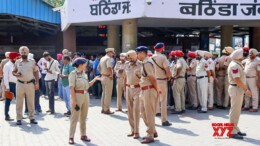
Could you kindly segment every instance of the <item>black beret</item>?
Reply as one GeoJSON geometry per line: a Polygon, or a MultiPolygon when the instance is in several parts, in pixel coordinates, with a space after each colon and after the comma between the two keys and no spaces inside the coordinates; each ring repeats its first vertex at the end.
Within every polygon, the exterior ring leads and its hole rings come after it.
{"type": "Polygon", "coordinates": [[[76,66],[80,66],[78,65],[83,64],[87,62],[87,60],[83,58],[77,58],[73,61],[72,65],[75,67],[76,66]]]}
{"type": "Polygon", "coordinates": [[[148,52],[149,49],[145,46],[140,46],[136,48],[135,51],[138,52],[143,52],[141,51],[145,52],[148,52]]]}

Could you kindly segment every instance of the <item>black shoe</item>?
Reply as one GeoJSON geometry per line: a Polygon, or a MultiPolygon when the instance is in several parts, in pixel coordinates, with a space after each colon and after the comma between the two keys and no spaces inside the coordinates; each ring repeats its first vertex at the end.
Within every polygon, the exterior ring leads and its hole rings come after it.
{"type": "Polygon", "coordinates": [[[243,139],[243,136],[241,136],[238,134],[233,134],[232,136],[228,136],[231,138],[238,139],[243,139]]]}
{"type": "Polygon", "coordinates": [[[161,116],[161,113],[157,113],[156,116],[157,117],[161,116]]]}
{"type": "Polygon", "coordinates": [[[13,121],[15,119],[13,119],[9,116],[5,117],[5,120],[8,121],[13,121]]]}
{"type": "Polygon", "coordinates": [[[182,110],[182,113],[185,113],[186,111],[187,110],[182,110]]]}
{"type": "Polygon", "coordinates": [[[192,106],[186,109],[190,110],[197,110],[199,108],[197,107],[192,106]]]}
{"type": "Polygon", "coordinates": [[[45,111],[48,113],[53,112],[50,110],[45,111]]]}
{"type": "Polygon", "coordinates": [[[162,122],[162,126],[171,126],[172,124],[168,121],[164,121],[166,122],[162,122]]]}
{"type": "Polygon", "coordinates": [[[33,124],[37,124],[39,123],[35,121],[37,120],[33,119],[29,121],[31,122],[29,123],[33,124]]]}
{"type": "Polygon", "coordinates": [[[247,134],[246,133],[238,132],[237,134],[241,136],[247,136],[247,134]]]}
{"type": "Polygon", "coordinates": [[[53,111],[50,112],[51,116],[52,115],[56,113],[53,111]]]}
{"type": "Polygon", "coordinates": [[[207,113],[207,111],[199,110],[198,109],[198,113],[207,113]]]}
{"type": "Polygon", "coordinates": [[[182,111],[172,111],[171,114],[182,114],[182,111]]]}
{"type": "Polygon", "coordinates": [[[41,108],[40,110],[38,110],[39,113],[43,113],[42,112],[41,108]]]}
{"type": "Polygon", "coordinates": [[[17,125],[22,125],[22,124],[21,120],[17,120],[16,126],[17,125]]]}

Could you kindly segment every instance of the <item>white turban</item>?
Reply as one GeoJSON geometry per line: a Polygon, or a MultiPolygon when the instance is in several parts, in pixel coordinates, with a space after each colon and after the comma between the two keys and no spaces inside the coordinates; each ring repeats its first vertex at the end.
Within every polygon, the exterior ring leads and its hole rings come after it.
{"type": "Polygon", "coordinates": [[[210,58],[211,57],[211,53],[207,51],[204,51],[204,56],[210,58]]]}
{"type": "Polygon", "coordinates": [[[230,56],[232,60],[236,60],[244,58],[243,57],[243,49],[239,48],[241,49],[238,49],[232,52],[230,56]]]}
{"type": "Polygon", "coordinates": [[[21,55],[21,52],[26,52],[26,54],[29,54],[29,48],[26,46],[22,46],[19,48],[19,52],[21,55]]]}
{"type": "Polygon", "coordinates": [[[204,51],[200,50],[198,50],[197,49],[196,54],[202,56],[200,57],[204,57],[204,51]]]}
{"type": "Polygon", "coordinates": [[[11,52],[5,52],[5,57],[8,58],[10,53],[11,52]]]}
{"type": "Polygon", "coordinates": [[[258,51],[255,49],[253,48],[249,50],[249,53],[253,53],[254,55],[258,55],[258,51]]]}
{"type": "Polygon", "coordinates": [[[137,54],[136,51],[132,50],[130,50],[126,53],[127,55],[128,56],[132,58],[132,59],[136,59],[137,58],[137,54]]]}
{"type": "Polygon", "coordinates": [[[128,55],[125,53],[120,53],[120,57],[126,57],[128,55]]]}
{"type": "Polygon", "coordinates": [[[232,47],[228,46],[223,49],[227,52],[225,53],[231,54],[234,50],[232,47]]]}

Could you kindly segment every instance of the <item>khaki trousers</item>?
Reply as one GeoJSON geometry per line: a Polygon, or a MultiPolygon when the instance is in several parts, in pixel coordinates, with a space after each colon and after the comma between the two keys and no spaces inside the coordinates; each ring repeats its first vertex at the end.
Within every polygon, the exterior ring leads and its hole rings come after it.
{"type": "Polygon", "coordinates": [[[195,107],[199,106],[198,105],[198,99],[196,87],[196,78],[195,76],[191,76],[187,78],[188,94],[190,98],[191,102],[191,106],[192,105],[195,107]]]}
{"type": "Polygon", "coordinates": [[[117,78],[117,83],[116,87],[117,93],[117,107],[118,109],[122,109],[122,97],[124,90],[124,79],[122,78],[117,78]]]}
{"type": "Polygon", "coordinates": [[[246,84],[248,88],[251,92],[252,93],[252,97],[249,97],[245,96],[245,108],[249,108],[251,105],[252,104],[253,109],[258,109],[259,95],[259,91],[257,87],[257,78],[246,78],[246,84]],[[251,100],[252,98],[252,102],[251,100]]]}
{"type": "Polygon", "coordinates": [[[80,108],[79,112],[74,109],[76,108],[71,105],[72,109],[71,107],[70,125],[70,132],[69,134],[70,138],[74,138],[74,135],[75,133],[78,120],[80,120],[80,130],[81,136],[85,136],[86,134],[86,120],[88,112],[89,104],[89,94],[83,94],[75,93],[76,95],[76,102],[77,104],[80,108]]]}
{"type": "MultiPolygon", "coordinates": [[[[218,106],[222,106],[223,104],[223,100],[222,102],[223,97],[223,93],[225,85],[225,77],[224,76],[222,77],[218,76],[220,77],[217,77],[218,81],[217,88],[217,104],[218,106]]],[[[227,102],[224,98],[224,104],[227,102]]]]}
{"type": "Polygon", "coordinates": [[[161,112],[161,121],[163,122],[167,121],[167,104],[168,88],[168,84],[167,80],[157,80],[158,88],[160,88],[162,93],[159,96],[156,101],[156,105],[155,103],[157,111],[158,113],[158,111],[161,112]],[[161,105],[161,109],[160,107],[161,105]]]}
{"type": "Polygon", "coordinates": [[[156,109],[155,111],[156,106],[155,106],[158,95],[157,96],[157,91],[154,89],[147,89],[149,90],[145,90],[141,91],[140,96],[140,108],[141,114],[145,124],[147,127],[147,137],[152,138],[154,138],[154,133],[156,132],[155,127],[155,115],[156,109]]]}
{"type": "Polygon", "coordinates": [[[213,77],[210,77],[210,82],[208,84],[208,107],[213,107],[214,101],[214,88],[213,90],[214,86],[214,81],[213,77]]]}
{"type": "Polygon", "coordinates": [[[139,129],[140,115],[140,104],[139,100],[140,92],[140,88],[132,88],[126,87],[126,97],[128,113],[128,117],[129,123],[131,127],[131,132],[135,133],[139,133],[139,129]]]}
{"type": "Polygon", "coordinates": [[[35,88],[33,83],[25,84],[23,84],[19,82],[17,82],[16,87],[16,106],[17,120],[22,120],[23,116],[23,106],[24,98],[26,97],[27,106],[28,106],[29,117],[30,121],[32,119],[34,119],[35,103],[35,88]]]}
{"type": "Polygon", "coordinates": [[[185,78],[179,78],[175,80],[174,79],[174,83],[172,87],[174,100],[175,104],[175,111],[180,111],[185,110],[185,95],[184,91],[185,85],[185,78]]]}
{"type": "Polygon", "coordinates": [[[226,75],[225,78],[225,87],[224,85],[225,91],[225,97],[223,107],[228,107],[230,99],[229,92],[228,93],[229,86],[228,75],[226,75]]]}
{"type": "Polygon", "coordinates": [[[200,78],[202,79],[197,79],[197,88],[199,101],[201,106],[201,110],[203,111],[207,111],[207,105],[208,89],[208,78],[200,78]]]}
{"type": "Polygon", "coordinates": [[[102,88],[102,95],[101,102],[102,110],[106,111],[110,110],[111,99],[112,95],[113,84],[113,80],[111,78],[104,76],[102,76],[102,82],[101,80],[102,88]]]}
{"type": "Polygon", "coordinates": [[[232,134],[236,134],[241,131],[240,130],[238,127],[239,118],[241,113],[241,111],[243,100],[243,94],[244,94],[243,90],[237,87],[229,86],[229,87],[228,91],[230,96],[231,102],[231,106],[229,115],[230,123],[233,123],[234,124],[234,128],[233,129],[232,134]]]}

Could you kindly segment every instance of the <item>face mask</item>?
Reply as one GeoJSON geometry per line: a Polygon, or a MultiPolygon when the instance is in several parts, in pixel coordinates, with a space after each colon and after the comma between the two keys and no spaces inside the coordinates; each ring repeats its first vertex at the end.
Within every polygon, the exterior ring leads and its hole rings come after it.
{"type": "Polygon", "coordinates": [[[27,59],[27,55],[21,55],[22,60],[23,59],[27,59]]]}

